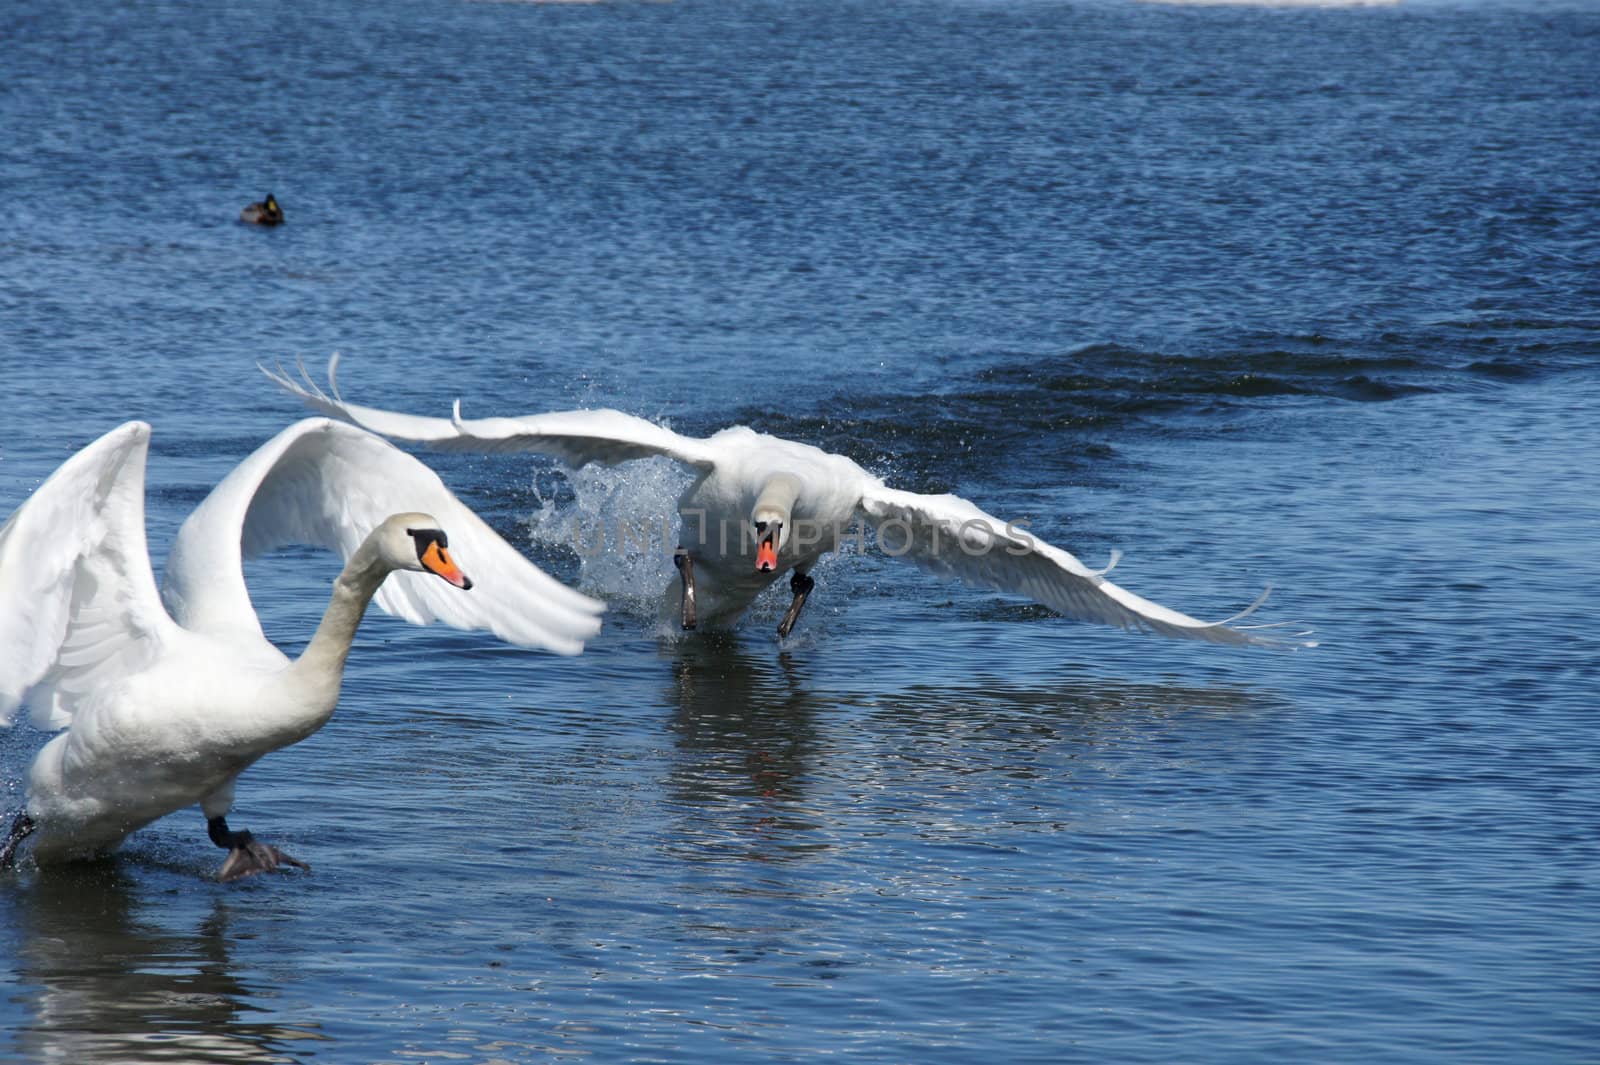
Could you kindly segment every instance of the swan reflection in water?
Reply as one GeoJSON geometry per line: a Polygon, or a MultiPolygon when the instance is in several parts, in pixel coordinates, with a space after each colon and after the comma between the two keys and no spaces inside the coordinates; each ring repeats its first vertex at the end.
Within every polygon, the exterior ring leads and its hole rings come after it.
{"type": "Polygon", "coordinates": [[[182,891],[165,891],[168,870],[146,867],[136,876],[124,866],[144,858],[122,857],[13,875],[0,907],[8,912],[1,923],[18,931],[10,1002],[31,1017],[17,1022],[0,1047],[8,1045],[29,1062],[186,1063],[294,1062],[301,1059],[288,1048],[295,1043],[326,1038],[315,1031],[263,1019],[270,1016],[231,958],[238,937],[229,934],[235,906],[224,890],[195,894],[190,870],[172,870],[170,879],[185,879],[182,891]]]}
{"type": "Polygon", "coordinates": [[[662,789],[680,824],[668,848],[676,857],[693,863],[793,862],[859,846],[862,841],[900,832],[985,836],[1070,830],[1099,815],[1072,807],[1074,784],[1122,775],[1130,764],[1159,762],[1199,730],[1224,729],[1231,738],[1251,729],[1245,722],[1280,705],[1273,695],[1243,687],[1121,682],[1102,677],[1035,678],[1024,684],[975,672],[968,682],[897,683],[864,661],[854,678],[807,657],[744,643],[735,635],[670,642],[671,680],[667,694],[675,750],[662,789]],[[974,821],[976,806],[989,811],[993,820],[974,821]]]}
{"type": "Polygon", "coordinates": [[[762,861],[781,861],[804,857],[829,845],[817,832],[824,816],[807,801],[808,778],[815,767],[819,737],[817,715],[828,701],[813,694],[805,670],[790,654],[749,653],[733,633],[707,633],[701,639],[670,642],[672,680],[667,695],[676,753],[664,785],[665,798],[684,820],[670,847],[683,857],[699,860],[739,857],[762,861]]]}

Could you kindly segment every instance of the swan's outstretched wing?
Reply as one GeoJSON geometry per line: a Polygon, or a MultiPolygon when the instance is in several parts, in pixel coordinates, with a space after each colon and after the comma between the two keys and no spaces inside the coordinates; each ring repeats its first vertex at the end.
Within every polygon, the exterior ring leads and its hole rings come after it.
{"type": "Polygon", "coordinates": [[[1289,647],[1314,645],[1297,635],[1274,636],[1233,625],[1259,607],[1266,594],[1238,615],[1218,622],[1203,622],[1140,597],[1105,579],[1105,570],[1090,570],[1071,554],[995,518],[961,497],[921,495],[874,485],[863,496],[861,507],[878,532],[880,548],[887,554],[906,557],[938,573],[1025,596],[1073,618],[1179,637],[1226,644],[1289,647]]]}
{"type": "Polygon", "coordinates": [[[515,451],[537,452],[559,459],[576,468],[593,461],[606,465],[663,455],[704,472],[714,466],[714,452],[704,440],[686,437],[638,417],[613,410],[578,410],[517,417],[462,420],[458,400],[451,418],[431,418],[381,410],[349,403],[339,395],[336,379],[339,356],[330,357],[328,393],[312,383],[301,367],[302,381],[295,381],[286,371],[260,368],[270,379],[317,410],[393,438],[424,443],[442,450],[493,453],[515,451]]]}
{"type": "Polygon", "coordinates": [[[326,547],[347,560],[371,530],[393,513],[422,510],[436,517],[449,537],[452,553],[476,584],[463,592],[428,574],[399,571],[386,578],[373,600],[384,610],[414,623],[442,622],[462,629],[488,629],[509,642],[575,655],[599,629],[602,604],[560,584],[533,565],[448,490],[432,469],[365,430],[324,418],[312,418],[289,427],[253,453],[214,489],[182,526],[168,562],[163,593],[177,620],[192,629],[216,632],[261,633],[243,579],[241,560],[291,543],[326,547]]]}
{"type": "Polygon", "coordinates": [[[112,678],[141,670],[180,634],[162,606],[151,569],[144,528],[144,473],[151,427],[141,422],[129,422],[101,437],[60,466],[0,529],[0,724],[8,723],[25,696],[30,700],[33,722],[42,729],[67,726],[80,700],[112,678]]]}

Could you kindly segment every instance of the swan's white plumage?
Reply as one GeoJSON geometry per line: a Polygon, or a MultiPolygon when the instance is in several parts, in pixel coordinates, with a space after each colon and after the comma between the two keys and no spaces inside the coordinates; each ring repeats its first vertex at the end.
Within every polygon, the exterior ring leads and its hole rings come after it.
{"type": "Polygon", "coordinates": [[[323,413],[346,420],[387,436],[429,444],[441,450],[487,452],[528,451],[549,455],[577,468],[592,462],[604,465],[662,455],[704,472],[713,466],[717,457],[703,446],[703,441],[681,435],[639,417],[613,410],[581,410],[511,418],[462,419],[458,401],[452,418],[435,418],[394,412],[348,403],[338,394],[337,382],[338,354],[330,358],[328,372],[330,388],[325,392],[314,384],[301,366],[301,382],[281,370],[261,369],[270,379],[323,413]]]}
{"type": "Polygon", "coordinates": [[[455,435],[439,437],[429,442],[449,450],[514,451],[534,451],[555,457],[577,468],[592,462],[606,465],[663,455],[701,472],[708,472],[716,463],[717,455],[697,439],[686,437],[638,417],[609,409],[572,411],[508,418],[462,419],[458,400],[449,423],[455,435]]]}
{"type": "Polygon", "coordinates": [[[598,631],[601,604],[566,588],[542,573],[456,499],[427,467],[362,429],[315,417],[285,429],[237,467],[198,507],[178,534],[161,594],[157,591],[145,542],[143,492],[150,427],[135,421],[113,430],[69,459],[0,527],[0,724],[26,701],[40,727],[67,729],[43,748],[30,768],[27,812],[35,826],[34,849],[40,860],[90,853],[113,845],[145,823],[198,801],[209,818],[227,812],[238,773],[264,754],[310,735],[333,713],[348,644],[369,595],[384,609],[415,622],[441,621],[462,628],[488,629],[510,642],[574,654],[598,631]],[[302,658],[292,663],[262,635],[244,584],[240,558],[293,542],[331,547],[347,561],[325,619],[302,658]],[[447,532],[451,549],[478,583],[466,592],[421,570],[411,524],[447,532]]]}
{"type": "Polygon", "coordinates": [[[1301,634],[1273,634],[1233,624],[1259,607],[1266,594],[1238,615],[1218,622],[1204,622],[1134,594],[1107,579],[1069,553],[993,517],[962,497],[925,495],[892,489],[848,458],[736,426],[704,439],[685,437],[638,418],[611,410],[569,411],[520,417],[465,420],[457,409],[452,419],[418,417],[349,404],[337,393],[337,355],[329,363],[330,391],[324,392],[301,370],[302,381],[262,368],[277,384],[317,409],[380,433],[449,450],[530,451],[550,455],[576,465],[665,455],[692,467],[699,475],[679,503],[683,542],[696,557],[696,575],[705,574],[701,612],[715,622],[735,619],[762,589],[791,567],[808,568],[854,520],[862,517],[877,527],[885,552],[947,576],[1031,598],[1069,617],[1170,636],[1225,644],[1282,647],[1315,646],[1301,634]],[[810,549],[798,542],[779,552],[780,568],[771,574],[753,575],[746,556],[713,545],[730,539],[696,532],[746,522],[760,488],[778,473],[798,479],[802,486],[794,511],[795,524],[806,523],[818,538],[810,549]]]}
{"type": "Polygon", "coordinates": [[[1252,611],[1261,601],[1222,622],[1206,623],[1143,598],[1111,582],[1103,575],[1115,565],[1116,558],[1103,570],[1091,570],[1076,557],[986,513],[962,497],[951,495],[921,495],[876,485],[862,493],[862,510],[877,528],[882,551],[903,556],[939,574],[1025,596],[1070,617],[1171,636],[1238,645],[1278,643],[1276,639],[1229,626],[1252,611]]]}
{"type": "Polygon", "coordinates": [[[31,701],[32,721],[40,728],[60,728],[68,724],[77,701],[110,676],[137,671],[154,661],[175,637],[175,626],[162,607],[151,569],[145,536],[143,490],[150,426],[131,421],[100,438],[60,466],[0,530],[0,724],[9,723],[30,689],[50,677],[51,683],[31,701]]]}
{"type": "Polygon", "coordinates": [[[380,586],[374,600],[381,609],[418,625],[438,621],[460,628],[487,629],[508,642],[574,655],[598,629],[598,603],[543,574],[450,492],[431,469],[369,433],[329,419],[309,419],[275,437],[232,471],[183,524],[168,561],[164,593],[175,618],[186,627],[261,634],[244,585],[241,561],[293,543],[325,547],[347,561],[367,531],[397,510],[424,510],[445,524],[454,551],[480,586],[467,596],[424,573],[396,572],[380,586]]]}

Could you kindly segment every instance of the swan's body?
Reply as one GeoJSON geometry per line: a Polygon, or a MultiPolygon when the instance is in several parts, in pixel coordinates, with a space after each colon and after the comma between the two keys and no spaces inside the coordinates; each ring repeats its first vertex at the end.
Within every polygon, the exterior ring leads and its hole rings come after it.
{"type": "MultiPolygon", "coordinates": [[[[1255,610],[1266,594],[1241,613],[1219,622],[1204,622],[1142,598],[1117,585],[1073,556],[953,495],[925,495],[893,489],[848,458],[741,427],[725,429],[707,438],[690,438],[615,410],[572,411],[512,418],[462,419],[458,402],[452,419],[413,416],[346,403],[337,391],[337,355],[329,364],[330,393],[267,370],[268,376],[315,408],[391,437],[421,442],[446,450],[540,452],[578,467],[592,461],[607,465],[650,456],[666,456],[694,470],[697,477],[680,498],[680,568],[685,571],[684,624],[732,624],[763,589],[793,569],[796,600],[778,630],[786,636],[812,585],[807,571],[826,552],[835,548],[858,521],[874,526],[883,553],[909,559],[939,574],[1025,596],[1070,617],[1172,636],[1234,645],[1315,646],[1300,635],[1270,634],[1234,623],[1255,610]],[[768,539],[776,550],[768,555],[760,545],[768,539]]],[[[663,607],[669,609],[678,597],[669,586],[663,607]]]]}
{"type": "MultiPolygon", "coordinates": [[[[760,593],[790,570],[806,573],[825,553],[836,548],[857,516],[861,470],[853,461],[802,443],[759,434],[745,427],[734,427],[700,441],[680,436],[674,448],[682,454],[697,452],[700,457],[691,464],[699,475],[679,499],[679,547],[693,562],[700,623],[719,628],[735,623],[760,593]],[[773,508],[762,516],[785,526],[773,567],[762,569],[755,562],[760,546],[752,520],[766,492],[773,508]]],[[[510,428],[483,425],[465,432],[473,439],[487,442],[510,428]]],[[[663,599],[664,610],[674,606],[678,594],[670,587],[663,599]]],[[[575,412],[600,415],[609,421],[617,412],[575,412]]]]}
{"type": "Polygon", "coordinates": [[[29,834],[39,863],[85,857],[113,848],[138,827],[199,802],[215,842],[233,851],[221,874],[226,879],[296,861],[225,826],[237,776],[258,758],[314,734],[335,710],[350,644],[369,600],[418,624],[438,619],[462,628],[488,628],[511,642],[575,654],[597,630],[600,605],[543,575],[453,496],[430,470],[367,432],[328,419],[308,419],[279,434],[242,463],[204,500],[181,528],[168,562],[163,604],[151,571],[144,535],[143,482],[150,429],[140,422],[125,423],[66,461],[0,529],[0,725],[26,700],[39,727],[67,729],[41,749],[30,768],[27,806],[0,849],[2,865],[29,834]],[[346,560],[317,633],[293,662],[264,637],[245,588],[240,560],[292,542],[338,549],[346,560]],[[483,584],[477,592],[449,557],[446,529],[483,584]],[[410,505],[432,511],[391,513],[410,505]]]}

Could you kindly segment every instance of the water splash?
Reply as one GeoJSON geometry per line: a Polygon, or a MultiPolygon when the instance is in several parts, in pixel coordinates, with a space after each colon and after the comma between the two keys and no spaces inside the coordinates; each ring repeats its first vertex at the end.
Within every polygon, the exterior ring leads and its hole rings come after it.
{"type": "Polygon", "coordinates": [[[536,472],[532,489],[536,504],[525,520],[531,538],[537,545],[576,553],[580,567],[579,587],[630,613],[653,617],[658,611],[662,592],[677,576],[671,559],[678,537],[677,501],[694,476],[667,458],[654,458],[608,467],[590,465],[578,470],[543,470],[536,472]]]}

